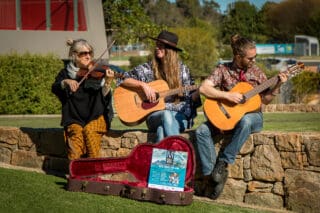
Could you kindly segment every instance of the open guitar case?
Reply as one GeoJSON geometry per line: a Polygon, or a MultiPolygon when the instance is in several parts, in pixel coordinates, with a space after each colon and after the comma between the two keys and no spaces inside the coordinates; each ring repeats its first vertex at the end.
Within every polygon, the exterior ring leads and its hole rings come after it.
{"type": "Polygon", "coordinates": [[[155,144],[146,143],[137,145],[128,156],[116,158],[115,157],[105,158],[90,158],[74,160],[70,162],[69,170],[69,174],[67,186],[67,190],[72,191],[92,193],[106,195],[112,195],[124,197],[141,201],[147,201],[154,202],[159,204],[188,205],[192,203],[194,191],[193,185],[195,170],[195,154],[192,144],[186,139],[180,136],[170,136],[155,144]],[[173,191],[148,187],[148,180],[152,156],[153,148],[165,149],[175,151],[186,151],[188,154],[184,191],[173,191]],[[106,176],[110,176],[120,173],[129,174],[128,178],[123,180],[116,180],[104,178],[106,176]],[[135,178],[129,178],[131,175],[135,178]]]}

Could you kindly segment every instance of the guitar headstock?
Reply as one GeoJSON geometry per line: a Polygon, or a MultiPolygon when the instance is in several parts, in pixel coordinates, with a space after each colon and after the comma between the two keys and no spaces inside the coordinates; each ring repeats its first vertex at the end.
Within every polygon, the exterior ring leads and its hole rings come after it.
{"type": "Polygon", "coordinates": [[[287,68],[289,69],[286,71],[285,71],[287,75],[288,76],[292,77],[298,74],[303,71],[304,67],[304,63],[300,62],[297,62],[297,63],[287,68]]]}

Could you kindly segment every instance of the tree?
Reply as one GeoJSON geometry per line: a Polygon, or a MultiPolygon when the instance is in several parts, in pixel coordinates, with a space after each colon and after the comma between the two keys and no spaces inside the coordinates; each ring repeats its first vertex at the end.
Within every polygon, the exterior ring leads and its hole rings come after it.
{"type": "Polygon", "coordinates": [[[180,9],[182,13],[185,18],[192,18],[197,17],[197,14],[201,14],[201,9],[200,2],[197,0],[176,0],[176,4],[179,9],[180,9]]]}
{"type": "Polygon", "coordinates": [[[276,41],[285,43],[289,43],[293,42],[294,35],[299,34],[304,34],[317,37],[320,37],[320,4],[319,0],[288,0],[282,2],[278,4],[271,4],[266,12],[266,23],[268,27],[266,32],[269,37],[276,41]]]}
{"type": "Polygon", "coordinates": [[[144,7],[147,14],[154,23],[161,26],[173,27],[178,26],[183,26],[185,22],[185,19],[180,11],[177,7],[175,3],[171,3],[166,0],[160,0],[156,1],[146,1],[143,3],[143,7],[144,7]]]}
{"type": "Polygon", "coordinates": [[[244,37],[248,37],[254,39],[258,38],[259,33],[258,20],[258,13],[256,7],[252,5],[247,1],[240,1],[228,5],[227,15],[223,18],[223,22],[221,27],[222,35],[222,39],[223,43],[229,43],[230,38],[233,34],[237,33],[244,37]]]}
{"type": "Polygon", "coordinates": [[[202,4],[203,4],[202,8],[202,12],[200,18],[211,23],[215,26],[219,26],[221,21],[222,16],[221,15],[219,12],[220,10],[220,6],[215,1],[211,0],[204,0],[202,4]]]}
{"type": "Polygon", "coordinates": [[[121,44],[126,44],[130,42],[134,43],[140,40],[145,38],[148,34],[155,34],[155,32],[159,31],[159,27],[151,21],[151,19],[147,16],[141,3],[139,0],[104,0],[103,2],[105,21],[107,39],[109,44],[116,37],[116,43],[121,44]]]}
{"type": "Polygon", "coordinates": [[[170,29],[174,32],[179,36],[179,47],[183,48],[182,58],[189,67],[193,76],[205,76],[209,74],[212,70],[216,63],[218,59],[217,41],[217,30],[213,26],[206,22],[198,20],[194,27],[185,27],[170,29]]]}
{"type": "Polygon", "coordinates": [[[164,0],[144,0],[142,4],[148,16],[150,16],[151,20],[158,25],[169,27],[179,27],[184,26],[188,27],[189,19],[199,19],[210,22],[215,26],[219,24],[220,19],[221,15],[218,13],[219,5],[215,1],[211,0],[202,0],[201,3],[197,0],[177,0],[176,2],[172,1],[164,0]]]}

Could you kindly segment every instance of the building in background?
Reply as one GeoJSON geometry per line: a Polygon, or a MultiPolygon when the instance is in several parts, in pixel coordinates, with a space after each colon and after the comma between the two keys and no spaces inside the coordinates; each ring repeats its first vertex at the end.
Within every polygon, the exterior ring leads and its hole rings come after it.
{"type": "MultiPolygon", "coordinates": [[[[5,54],[15,52],[21,54],[28,52],[34,54],[47,54],[52,53],[63,59],[67,58],[67,51],[66,40],[70,38],[74,39],[83,38],[87,40],[94,46],[96,58],[107,48],[107,41],[105,31],[102,0],[0,0],[0,54],[5,54]]],[[[109,58],[108,51],[103,58],[105,59],[109,58]]]]}
{"type": "Polygon", "coordinates": [[[305,35],[295,35],[295,55],[300,56],[319,56],[319,43],[318,38],[305,35]]]}

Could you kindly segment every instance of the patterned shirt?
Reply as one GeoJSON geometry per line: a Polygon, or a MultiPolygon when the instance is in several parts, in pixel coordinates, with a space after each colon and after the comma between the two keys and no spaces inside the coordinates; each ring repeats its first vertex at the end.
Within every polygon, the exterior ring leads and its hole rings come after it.
{"type": "MultiPolygon", "coordinates": [[[[209,80],[213,83],[214,87],[216,87],[223,91],[229,91],[238,83],[244,80],[241,80],[240,74],[241,70],[240,69],[236,67],[235,63],[230,62],[232,63],[219,64],[207,78],[207,80],[209,80]]],[[[267,78],[265,74],[260,68],[255,65],[251,66],[253,67],[246,69],[248,70],[244,73],[246,81],[245,79],[245,81],[255,87],[260,84],[267,80],[267,78]]]]}
{"type": "MultiPolygon", "coordinates": [[[[195,105],[192,100],[191,95],[192,92],[188,91],[184,91],[183,96],[180,102],[174,103],[175,99],[170,97],[166,98],[166,105],[165,109],[175,111],[181,112],[185,114],[189,121],[189,127],[193,126],[193,119],[196,115],[196,111],[194,105],[195,105]]],[[[152,68],[152,61],[145,63],[136,67],[130,71],[124,73],[124,78],[122,79],[118,79],[117,84],[118,86],[122,83],[124,79],[128,78],[133,78],[140,81],[148,83],[156,80],[152,68]]],[[[180,70],[180,78],[183,86],[195,85],[191,77],[189,68],[181,62],[179,62],[180,70]]]]}

